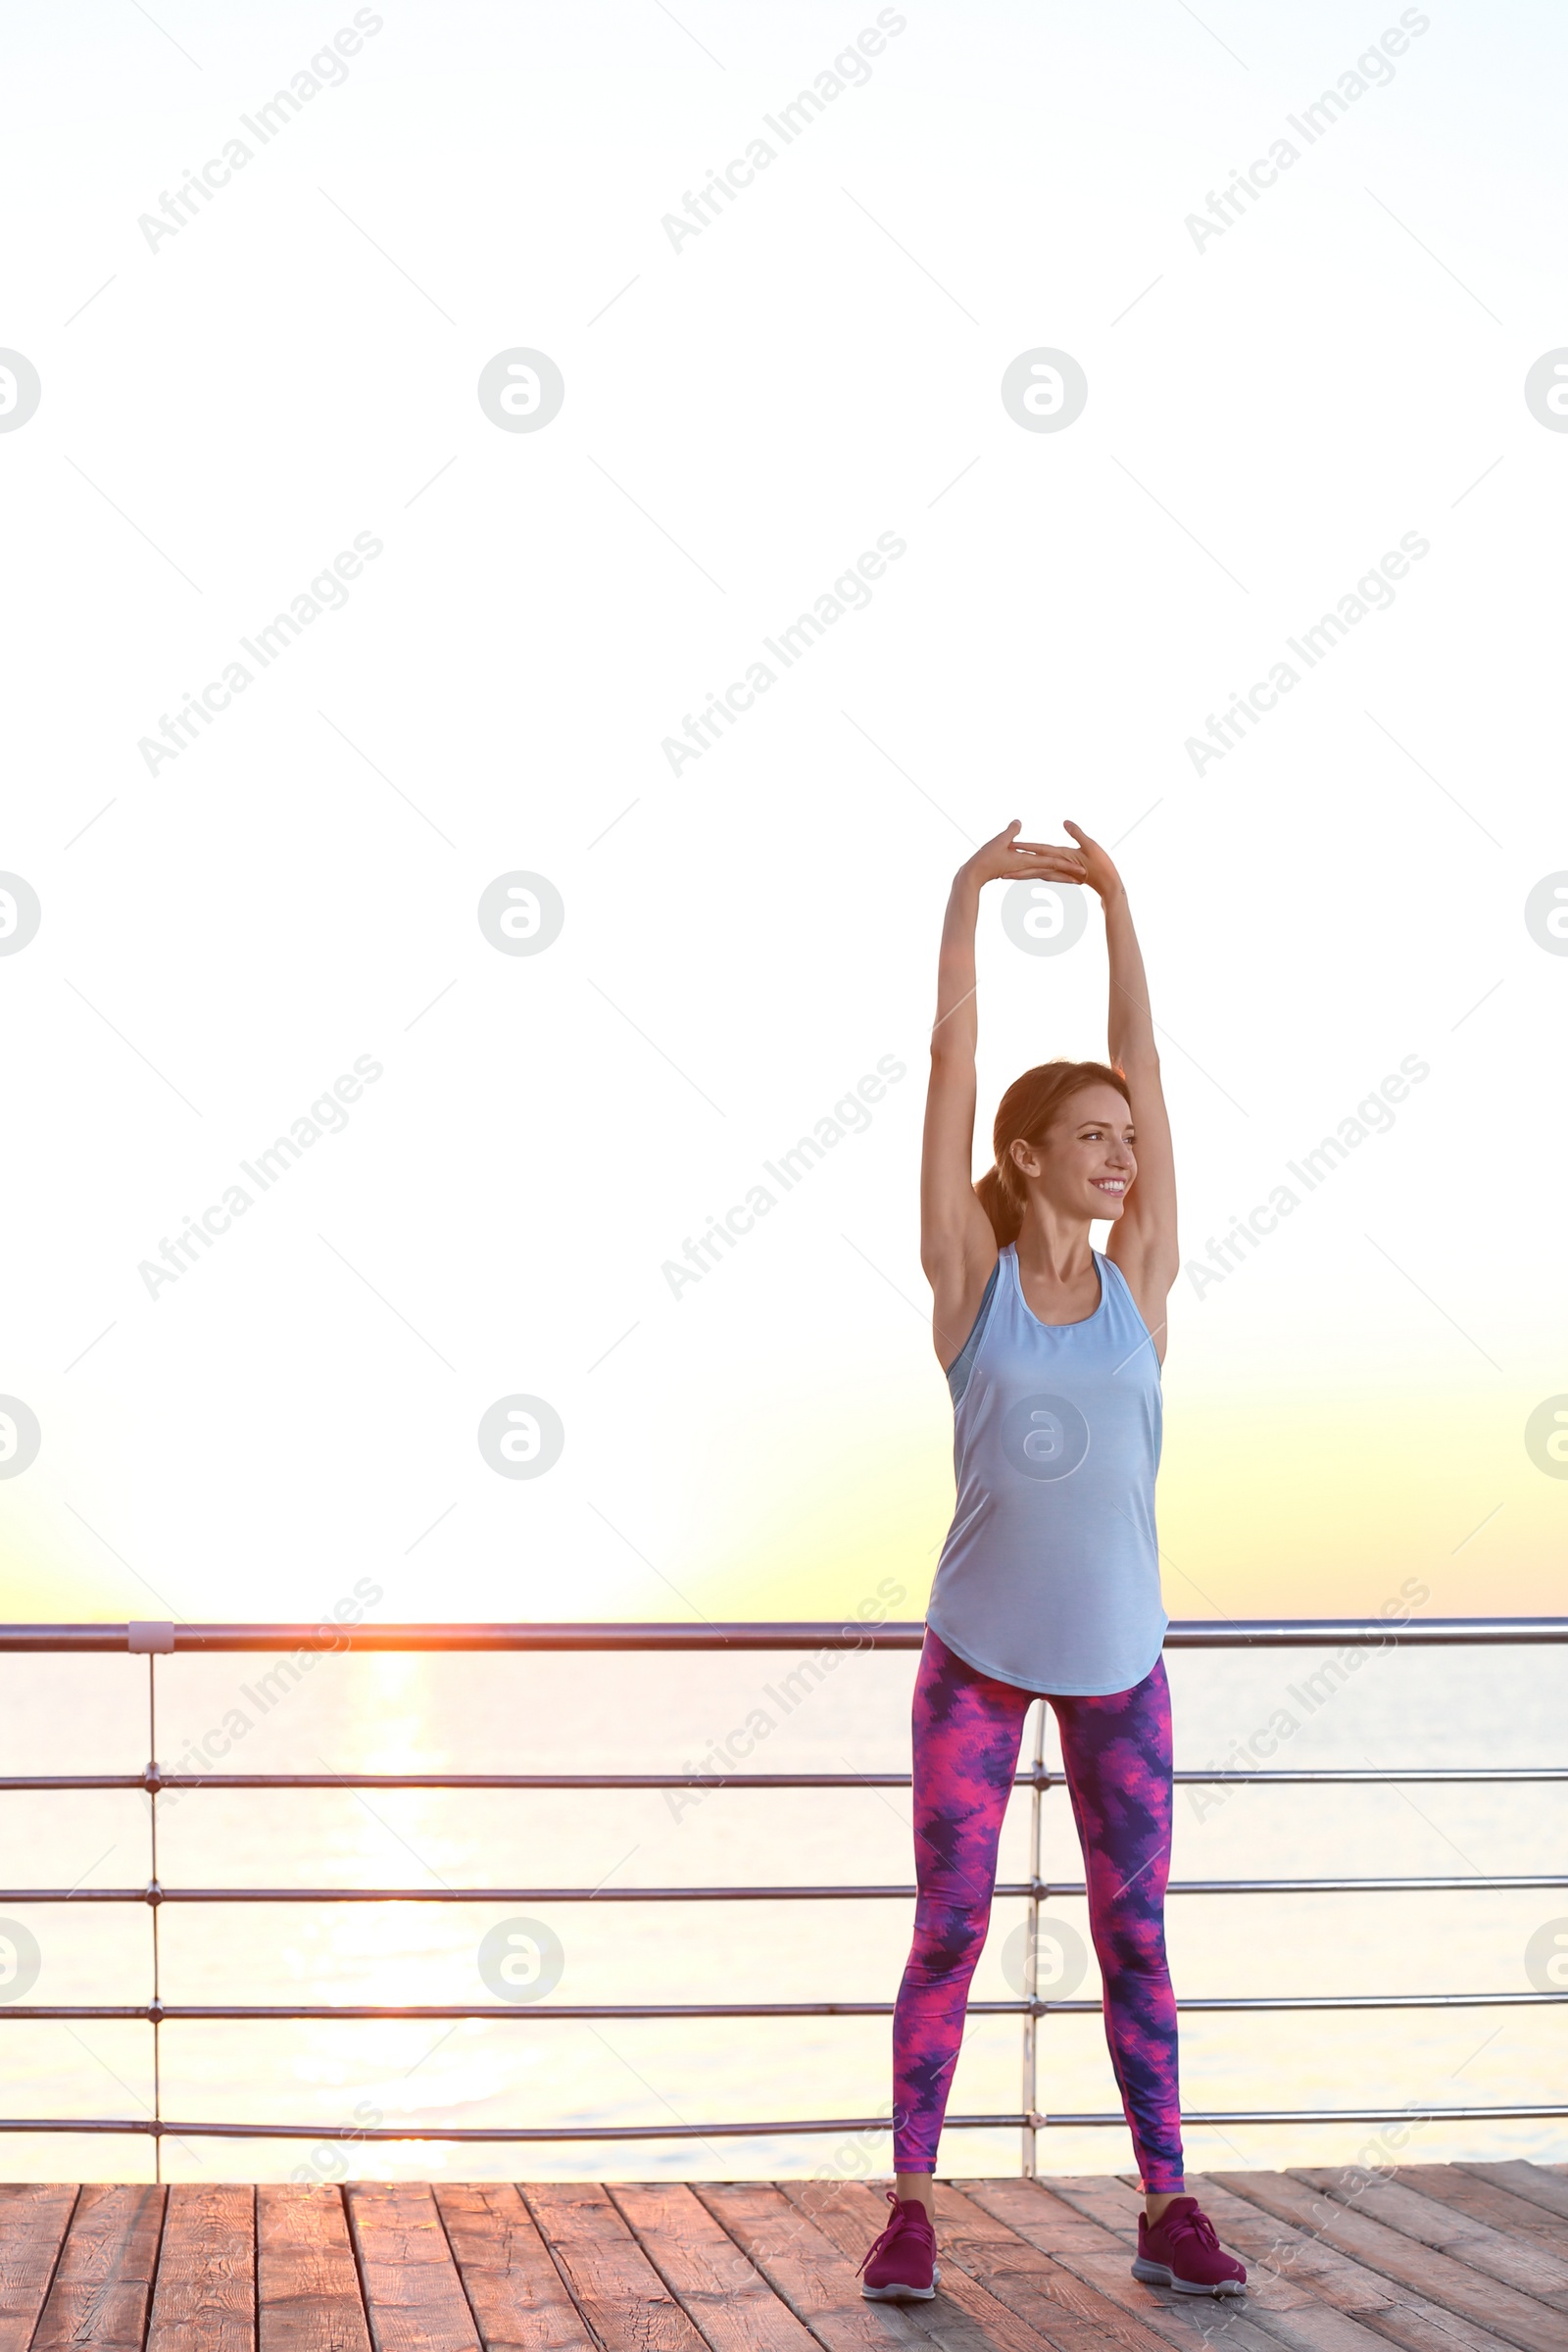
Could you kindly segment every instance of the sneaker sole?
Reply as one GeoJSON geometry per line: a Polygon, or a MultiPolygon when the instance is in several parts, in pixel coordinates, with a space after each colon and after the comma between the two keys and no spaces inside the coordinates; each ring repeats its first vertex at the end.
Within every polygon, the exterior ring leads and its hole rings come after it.
{"type": "Polygon", "coordinates": [[[1132,2274],[1143,2282],[1162,2284],[1178,2292],[1215,2296],[1238,2296],[1246,2293],[1245,2281],[1222,2279],[1209,2284],[1180,2279],[1168,2266],[1153,2263],[1138,2256],[1131,2264],[1132,2274]]]}
{"type": "Polygon", "coordinates": [[[865,2299],[897,2301],[933,2299],[936,2289],[936,2282],[940,2278],[940,2266],[933,2268],[933,2286],[926,2288],[895,2284],[885,2287],[875,2287],[863,2284],[859,2290],[865,2299]]]}

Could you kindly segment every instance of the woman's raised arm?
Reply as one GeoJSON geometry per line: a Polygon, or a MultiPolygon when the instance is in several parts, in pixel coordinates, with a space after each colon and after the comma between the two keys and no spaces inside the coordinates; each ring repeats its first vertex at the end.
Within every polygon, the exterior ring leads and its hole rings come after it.
{"type": "Polygon", "coordinates": [[[1179,1268],[1174,1154],[1145,970],[1124,886],[1108,854],[1069,819],[1064,826],[1080,847],[1087,880],[1102,899],[1105,921],[1109,973],[1107,1040],[1110,1060],[1124,1071],[1130,1094],[1137,1174],[1105,1250],[1125,1277],[1162,1363],[1165,1352],[1166,1301],[1179,1268]]]}
{"type": "Polygon", "coordinates": [[[1089,878],[1081,853],[1064,847],[1015,841],[1021,820],[1015,820],[983,847],[955,874],[943,928],[921,1167],[921,1260],[933,1290],[933,1342],[945,1369],[957,1355],[977,1314],[998,1251],[993,1230],[973,1187],[973,1134],[976,1100],[975,1047],[977,1038],[975,938],[980,893],[986,880],[1037,878],[1082,883],[1089,878]]]}

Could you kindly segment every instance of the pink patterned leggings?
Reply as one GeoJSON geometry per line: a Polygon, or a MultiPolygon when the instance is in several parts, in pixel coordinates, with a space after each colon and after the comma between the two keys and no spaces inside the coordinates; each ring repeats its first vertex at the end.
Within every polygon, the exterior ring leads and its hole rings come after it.
{"type": "MultiPolygon", "coordinates": [[[[934,2171],[951,2080],[961,2042],[969,1984],[987,1935],[1002,1825],[1032,1693],[981,1674],[955,1655],[928,1626],[913,1696],[913,1814],[918,1896],[912,1946],[898,1995],[893,2024],[895,2168],[900,2173],[934,2171]]],[[[1058,1719],[1069,1794],[1084,1859],[1092,1938],[1102,1971],[1106,2039],[1145,2191],[1180,2190],[1183,2180],[1175,2004],[1164,1947],[1163,1905],[1172,1845],[1171,1719],[1163,1658],[1127,1691],[1105,1695],[1049,1697],[1058,1719]]]]}

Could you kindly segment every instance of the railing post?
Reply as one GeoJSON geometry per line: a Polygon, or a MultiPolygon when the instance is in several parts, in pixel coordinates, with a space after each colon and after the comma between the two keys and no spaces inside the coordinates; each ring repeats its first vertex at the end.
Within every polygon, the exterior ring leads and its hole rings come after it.
{"type": "Polygon", "coordinates": [[[1031,1889],[1026,1916],[1027,1926],[1024,1959],[1024,1995],[1030,2006],[1023,2019],[1021,2104],[1025,2118],[1022,2134],[1021,2167],[1024,2179],[1037,2177],[1037,2055],[1038,2022],[1033,2010],[1038,1991],[1038,1936],[1041,1884],[1043,1789],[1040,1783],[1043,1766],[1047,1702],[1042,1697],[1035,1702],[1028,1871],[1031,1889]]]}
{"type": "Polygon", "coordinates": [[[148,1655],[148,1748],[147,1783],[149,1805],[150,1871],[147,1897],[151,1923],[152,1995],[150,2007],[153,2046],[155,2181],[162,2182],[161,2026],[160,1927],[161,1892],[158,1842],[158,1801],[162,1783],[157,1758],[156,1656],[173,1652],[175,1632],[172,1621],[130,1621],[126,1626],[127,1650],[148,1655]]]}
{"type": "MultiPolygon", "coordinates": [[[[157,1728],[156,1713],[156,1654],[148,1652],[149,1766],[150,1886],[159,1886],[157,1728]]],[[[152,2008],[154,2121],[161,2122],[161,2079],[160,1903],[150,1902],[152,1956],[152,2008]]],[[[162,2133],[154,2132],[155,2181],[162,2182],[162,2133]]]]}

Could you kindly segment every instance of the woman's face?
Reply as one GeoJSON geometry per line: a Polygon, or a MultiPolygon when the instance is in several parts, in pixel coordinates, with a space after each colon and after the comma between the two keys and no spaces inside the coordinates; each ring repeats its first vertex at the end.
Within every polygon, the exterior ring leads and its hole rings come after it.
{"type": "Polygon", "coordinates": [[[1068,1216],[1118,1220],[1137,1172],[1131,1107],[1117,1089],[1102,1083],[1086,1087],[1063,1103],[1043,1144],[1035,1147],[1017,1140],[1009,1147],[1016,1165],[1032,1187],[1038,1187],[1052,1207],[1068,1216]]]}

